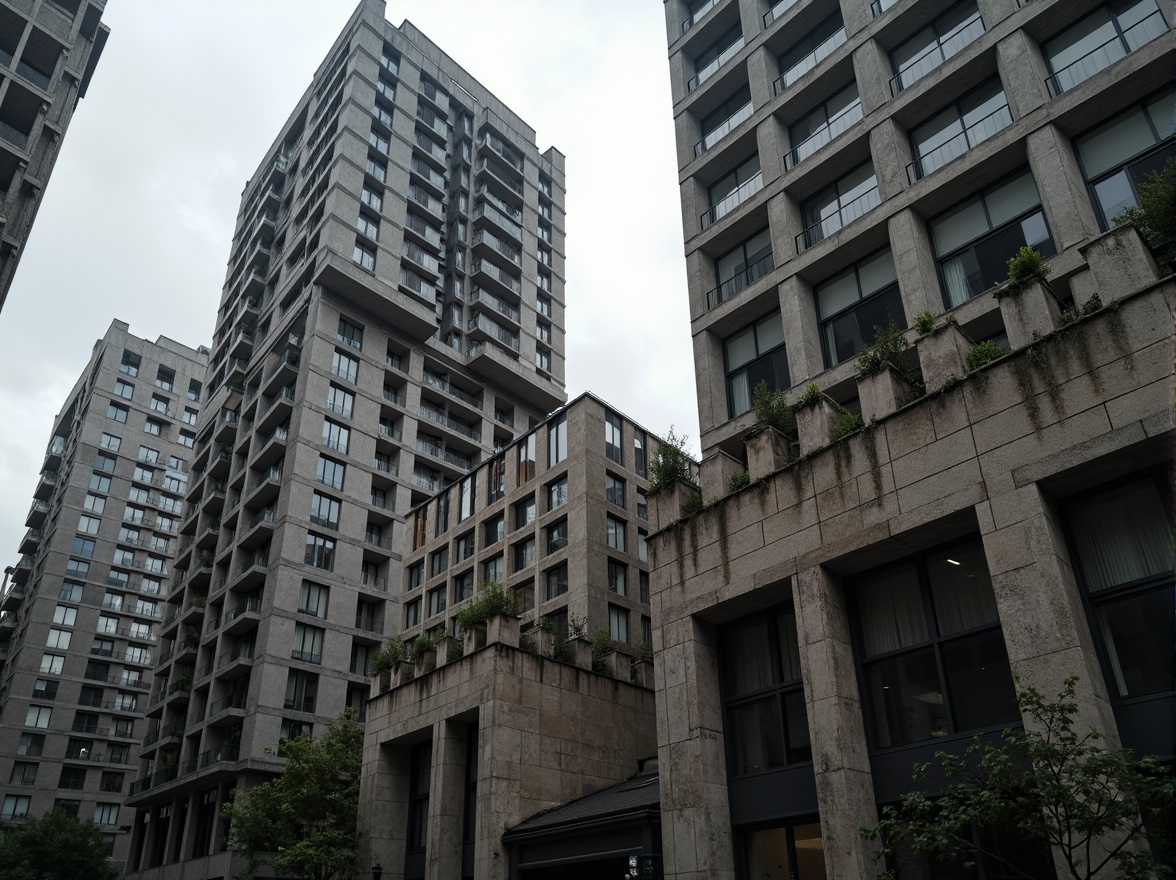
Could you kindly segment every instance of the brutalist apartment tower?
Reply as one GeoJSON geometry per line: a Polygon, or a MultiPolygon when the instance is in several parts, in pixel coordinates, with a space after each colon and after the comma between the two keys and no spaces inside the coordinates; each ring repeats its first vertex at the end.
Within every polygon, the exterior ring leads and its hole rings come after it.
{"type": "MultiPolygon", "coordinates": [[[[1078,676],[1078,727],[1171,762],[1174,756],[1172,478],[1172,278],[1163,276],[1139,232],[1114,220],[1138,200],[1140,184],[1174,154],[1172,4],[1155,0],[702,0],[665,2],[701,432],[704,510],[683,523],[676,498],[655,498],[661,531],[650,535],[665,878],[875,877],[871,848],[858,833],[911,788],[911,765],[1022,723],[1013,678],[1056,696],[1067,676],[1078,676]],[[752,392],[759,382],[787,391],[798,421],[792,434],[753,433],[752,392]],[[1048,279],[994,292],[1021,247],[1033,247],[1053,269],[1048,279]],[[906,333],[893,367],[857,357],[891,321],[906,333]],[[672,538],[683,527],[697,536],[699,554],[682,560],[672,538]],[[731,477],[747,468],[750,486],[732,491],[731,477]]],[[[1054,877],[1051,855],[998,828],[976,830],[1031,876],[1054,877]]],[[[939,876],[916,864],[903,876],[939,876]]],[[[991,876],[992,864],[981,859],[974,876],[991,876]]]]}
{"type": "Polygon", "coordinates": [[[54,423],[20,547],[22,557],[10,573],[0,619],[0,655],[4,661],[0,700],[0,760],[5,770],[2,820],[41,815],[56,805],[101,827],[117,863],[125,860],[133,811],[122,804],[136,775],[137,759],[173,557],[177,551],[208,351],[195,351],[161,336],[154,344],[131,335],[126,324],[116,320],[94,347],[93,354],[54,423]]]}
{"type": "Polygon", "coordinates": [[[64,137],[77,104],[85,93],[110,31],[100,23],[106,0],[0,0],[0,310],[3,305],[64,137]]]}
{"type": "Polygon", "coordinates": [[[222,807],[234,791],[270,777],[281,764],[264,750],[284,737],[318,732],[348,705],[363,713],[369,693],[368,656],[399,627],[397,601],[405,514],[562,406],[564,366],[564,157],[554,149],[537,151],[534,131],[408,22],[389,25],[382,0],[364,0],[355,11],[242,194],[209,364],[205,413],[199,428],[144,740],[130,804],[137,808],[128,870],[140,877],[230,877],[238,868],[223,847],[222,807]]]}

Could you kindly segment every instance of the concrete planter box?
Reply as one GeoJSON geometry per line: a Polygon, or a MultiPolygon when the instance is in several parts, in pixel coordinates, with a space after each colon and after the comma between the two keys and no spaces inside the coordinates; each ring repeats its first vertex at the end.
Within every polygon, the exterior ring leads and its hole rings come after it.
{"type": "Polygon", "coordinates": [[[631,681],[632,671],[632,656],[619,651],[613,651],[603,658],[605,673],[611,677],[627,682],[631,681]]]}
{"type": "Polygon", "coordinates": [[[391,682],[392,674],[390,670],[386,670],[373,676],[374,689],[376,693],[385,693],[391,689],[391,682]]]}
{"type": "Polygon", "coordinates": [[[483,647],[487,644],[487,629],[485,623],[481,623],[472,625],[463,632],[463,654],[470,654],[483,647]]]}
{"type": "Polygon", "coordinates": [[[589,670],[592,668],[592,646],[590,642],[583,638],[570,638],[567,642],[567,648],[571,663],[579,668],[589,670]]]}
{"type": "Polygon", "coordinates": [[[704,503],[709,504],[720,499],[729,493],[731,480],[744,469],[741,462],[720,449],[703,459],[700,468],[700,473],[704,503]]]}
{"type": "Polygon", "coordinates": [[[416,669],[412,662],[406,660],[395,663],[391,672],[390,688],[394,689],[413,680],[416,674],[416,669]]]}
{"type": "Polygon", "coordinates": [[[554,631],[540,627],[536,627],[528,633],[534,640],[536,653],[544,657],[550,658],[554,658],[556,634],[554,631]]]}
{"type": "Polygon", "coordinates": [[[904,376],[890,364],[883,364],[882,368],[868,375],[857,377],[857,383],[862,419],[867,424],[890,414],[899,408],[910,390],[909,385],[904,376]]]}
{"type": "Polygon", "coordinates": [[[515,647],[519,647],[520,621],[517,616],[504,614],[497,614],[486,620],[487,636],[487,644],[499,643],[515,647]]]}
{"type": "Polygon", "coordinates": [[[792,441],[788,436],[771,427],[765,427],[753,434],[745,437],[745,447],[747,456],[749,478],[753,481],[769,476],[787,465],[792,459],[792,441]]]}
{"type": "Polygon", "coordinates": [[[1015,351],[1031,345],[1035,338],[1045,336],[1057,329],[1061,313],[1061,309],[1057,299],[1048,285],[1041,281],[1034,281],[1026,284],[1018,290],[1012,290],[998,298],[1002,318],[1011,349],[1015,351]]]}
{"type": "Polygon", "coordinates": [[[656,493],[649,496],[652,517],[656,528],[660,530],[681,519],[683,506],[692,495],[697,491],[693,486],[679,481],[675,482],[656,493]]]}
{"type": "Polygon", "coordinates": [[[801,457],[830,445],[832,441],[832,433],[838,412],[834,402],[823,394],[815,400],[799,404],[795,408],[801,457]]]}
{"type": "Polygon", "coordinates": [[[419,653],[415,659],[416,672],[417,676],[426,674],[434,670],[438,664],[438,653],[436,648],[430,648],[419,653]]]}
{"type": "MultiPolygon", "coordinates": [[[[1097,292],[1104,305],[1151,286],[1159,277],[1159,271],[1148,246],[1134,226],[1127,224],[1114,229],[1080,247],[1078,252],[1087,260],[1094,289],[1085,291],[1080,307],[1093,292],[1097,292]]],[[[1080,297],[1076,290],[1075,299],[1080,297]]]]}
{"type": "Polygon", "coordinates": [[[632,682],[641,687],[647,688],[652,690],[654,686],[654,673],[652,661],[634,661],[632,664],[632,682]]]}
{"type": "Polygon", "coordinates": [[[436,662],[438,666],[444,665],[453,662],[463,656],[463,646],[462,641],[451,636],[445,636],[439,641],[436,651],[436,662]]]}
{"type": "Polygon", "coordinates": [[[929,392],[939,389],[953,377],[962,378],[966,373],[966,358],[973,345],[972,341],[956,324],[947,323],[916,339],[916,348],[925,385],[929,392]]]}

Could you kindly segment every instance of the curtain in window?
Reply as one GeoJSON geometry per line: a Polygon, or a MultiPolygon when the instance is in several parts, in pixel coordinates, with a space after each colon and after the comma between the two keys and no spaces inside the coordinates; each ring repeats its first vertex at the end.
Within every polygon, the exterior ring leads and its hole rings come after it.
{"type": "Polygon", "coordinates": [[[857,590],[865,654],[869,657],[926,641],[928,634],[916,568],[911,564],[863,584],[857,590]]]}
{"type": "Polygon", "coordinates": [[[1074,544],[1088,590],[1093,593],[1150,576],[1171,572],[1174,566],[1171,526],[1153,482],[1140,481],[1075,504],[1070,508],[1069,519],[1074,535],[1074,544]]]}
{"type": "Polygon", "coordinates": [[[939,634],[947,635],[998,622],[998,613],[981,545],[976,544],[950,551],[940,556],[928,558],[928,571],[939,634]]]}
{"type": "Polygon", "coordinates": [[[782,682],[800,681],[801,677],[801,670],[797,635],[796,616],[793,610],[780,613],[777,619],[782,673],[782,682]]]}
{"type": "Polygon", "coordinates": [[[743,627],[724,640],[727,648],[725,662],[728,696],[733,696],[762,689],[773,684],[772,657],[766,618],[757,620],[743,627]]]}

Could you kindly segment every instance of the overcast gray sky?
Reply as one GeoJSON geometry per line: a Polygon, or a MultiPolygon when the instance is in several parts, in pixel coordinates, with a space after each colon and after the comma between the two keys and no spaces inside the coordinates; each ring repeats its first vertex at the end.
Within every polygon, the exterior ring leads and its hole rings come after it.
{"type": "MultiPolygon", "coordinates": [[[[112,318],[127,320],[133,333],[153,340],[161,334],[192,346],[209,344],[240,193],[356,4],[350,0],[110,0],[104,18],[112,33],[89,89],[73,119],[0,320],[0,557],[14,560],[54,416],[112,318]]],[[[697,424],[663,11],[658,0],[387,0],[386,18],[398,25],[407,17],[535,129],[540,151],[553,144],[567,156],[567,390],[570,397],[590,389],[657,433],[673,424],[697,452],[697,424]]]]}

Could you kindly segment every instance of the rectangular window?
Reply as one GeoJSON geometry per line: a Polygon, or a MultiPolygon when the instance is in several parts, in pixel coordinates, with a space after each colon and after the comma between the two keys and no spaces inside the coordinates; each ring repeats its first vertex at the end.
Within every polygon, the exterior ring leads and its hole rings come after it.
{"type": "Polygon", "coordinates": [[[535,521],[536,515],[536,506],[534,496],[514,505],[514,529],[522,528],[531,524],[535,521]]]}
{"type": "Polygon", "coordinates": [[[761,382],[766,382],[770,390],[783,390],[789,387],[790,379],[780,312],[774,312],[724,340],[724,351],[729,417],[733,418],[750,410],[755,387],[761,382]]]}
{"type": "Polygon", "coordinates": [[[17,748],[17,754],[22,756],[37,757],[42,755],[45,738],[44,734],[22,733],[17,748]]]}
{"type": "Polygon", "coordinates": [[[41,706],[29,706],[26,712],[25,726],[30,727],[44,729],[48,727],[52,716],[52,708],[41,706]]]}
{"type": "Polygon", "coordinates": [[[694,148],[694,156],[699,156],[719,142],[738,126],[752,115],[753,109],[750,87],[743,84],[721,104],[700,121],[700,130],[704,135],[694,148]]]}
{"type": "Polygon", "coordinates": [[[536,475],[536,436],[533,432],[517,445],[517,458],[518,466],[516,478],[516,486],[521,486],[536,475]]]}
{"type": "Polygon", "coordinates": [[[195,426],[197,422],[198,414],[197,410],[187,407],[185,407],[183,411],[183,422],[188,425],[195,426]]]}
{"type": "Polygon", "coordinates": [[[384,183],[386,179],[386,167],[384,163],[371,157],[368,157],[365,168],[366,173],[380,183],[384,183]]]}
{"type": "Polygon", "coordinates": [[[567,456],[567,427],[566,414],[549,423],[548,430],[548,466],[551,467],[565,460],[567,456]]]}
{"type": "Polygon", "coordinates": [[[70,558],[66,563],[66,574],[72,577],[76,577],[82,579],[88,578],[90,563],[70,558]]]}
{"type": "Polygon", "coordinates": [[[118,423],[126,423],[128,415],[128,409],[112,402],[108,406],[106,417],[118,423]]]}
{"type": "Polygon", "coordinates": [[[565,519],[552,525],[547,528],[547,553],[550,554],[563,549],[568,545],[568,521],[565,519]]]}
{"type": "Polygon", "coordinates": [[[328,419],[324,419],[322,433],[322,445],[326,448],[346,455],[349,448],[349,429],[345,426],[328,419]]]}
{"type": "Polygon", "coordinates": [[[737,23],[693,58],[696,72],[688,82],[688,91],[692,91],[710,78],[728,61],[740,52],[744,44],[740,25],[737,23]]]}
{"type": "Polygon", "coordinates": [[[325,634],[325,630],[320,628],[297,622],[295,626],[293,647],[291,654],[292,659],[310,663],[320,664],[322,660],[322,653],[325,634]]]}
{"type": "Polygon", "coordinates": [[[491,546],[504,538],[505,531],[504,522],[505,524],[504,516],[498,516],[486,522],[484,529],[484,546],[491,546]]]}
{"type": "Polygon", "coordinates": [[[427,605],[427,616],[431,617],[444,611],[446,606],[446,588],[443,586],[430,590],[426,595],[427,605]]]}
{"type": "Polygon", "coordinates": [[[67,630],[62,630],[51,628],[47,636],[46,647],[68,651],[72,637],[72,632],[67,630]]]}
{"type": "Polygon", "coordinates": [[[313,492],[310,513],[310,521],[314,524],[334,529],[338,527],[341,505],[337,499],[319,493],[313,492]]]}
{"type": "Polygon", "coordinates": [[[514,546],[514,571],[519,572],[524,570],[528,567],[533,564],[536,558],[536,546],[534,538],[530,538],[514,546]]]}
{"type": "MultiPolygon", "coordinates": [[[[118,824],[119,810],[119,804],[115,803],[104,803],[100,802],[96,804],[93,818],[93,822],[98,825],[114,826],[118,824]]],[[[103,774],[104,778],[111,774],[103,774]]],[[[105,791],[111,789],[102,789],[105,791]]]]}
{"type": "Polygon", "coordinates": [[[105,449],[113,453],[118,453],[121,446],[121,438],[107,433],[102,433],[100,440],[101,448],[105,449]]]}
{"type": "Polygon", "coordinates": [[[160,366],[157,371],[157,376],[155,380],[155,386],[165,391],[171,391],[175,380],[175,375],[174,371],[166,367],[160,366]]]}
{"type": "Polygon", "coordinates": [[[137,377],[141,363],[141,356],[128,350],[124,349],[119,369],[119,372],[131,376],[132,378],[137,377]]]}
{"type": "Polygon", "coordinates": [[[420,624],[421,620],[421,599],[419,599],[406,603],[404,607],[404,628],[407,629],[420,624]]]}
{"type": "Polygon", "coordinates": [[[189,448],[194,448],[195,442],[195,434],[185,430],[180,430],[178,434],[178,441],[180,445],[189,448]]]}
{"type": "Polygon", "coordinates": [[[170,406],[169,400],[158,395],[153,395],[150,402],[150,408],[154,411],[163,414],[168,414],[170,406]]]}
{"type": "Polygon", "coordinates": [[[618,561],[610,559],[607,564],[607,568],[608,590],[621,596],[627,596],[627,565],[618,561]]]}
{"type": "Polygon", "coordinates": [[[863,260],[839,274],[814,287],[826,366],[830,366],[856,356],[866,344],[872,343],[876,327],[888,327],[891,322],[905,328],[906,322],[891,252],[887,248],[863,260]]]}
{"type": "Polygon", "coordinates": [[[101,524],[100,518],[85,515],[81,515],[78,520],[77,531],[87,534],[97,534],[101,524]]]}
{"type": "Polygon", "coordinates": [[[327,618],[329,587],[307,581],[302,581],[298,608],[298,612],[320,618],[327,618]]]}
{"type": "Polygon", "coordinates": [[[115,382],[115,394],[120,397],[129,400],[133,398],[134,389],[134,385],[120,379],[115,382]]]}
{"type": "Polygon", "coordinates": [[[1118,0],[1098,8],[1041,45],[1050,74],[1047,80],[1051,94],[1056,96],[1074,87],[1167,31],[1165,19],[1154,0],[1118,0]]]}
{"type": "Polygon", "coordinates": [[[992,186],[932,220],[928,223],[945,295],[945,306],[950,309],[1005,280],[1008,275],[1008,261],[1023,246],[1033,247],[1045,258],[1057,253],[1041,207],[1041,201],[1030,170],[1026,169],[1012,177],[992,186]]]}
{"type": "Polygon", "coordinates": [[[430,555],[430,576],[433,577],[439,575],[448,569],[449,561],[449,552],[448,547],[442,547],[430,555]]]}
{"type": "Polygon", "coordinates": [[[790,169],[820,149],[863,118],[863,112],[857,84],[853,82],[826,100],[823,104],[807,114],[789,127],[789,138],[792,148],[785,156],[786,167],[790,169]]]}
{"type": "Polygon", "coordinates": [[[568,590],[568,568],[566,563],[547,570],[545,574],[546,587],[545,596],[547,600],[553,599],[559,596],[566,594],[568,590]]]}
{"type": "Polygon", "coordinates": [[[25,819],[28,815],[31,804],[31,797],[20,795],[5,795],[2,808],[0,811],[0,819],[9,820],[25,819]]]}
{"type": "Polygon", "coordinates": [[[438,496],[435,508],[434,528],[435,537],[439,537],[447,531],[449,526],[449,515],[450,503],[449,492],[447,491],[438,496]]]}
{"type": "Polygon", "coordinates": [[[895,95],[944,63],[984,33],[984,25],[974,0],[955,5],[892,51],[891,58],[895,74],[891,81],[891,93],[895,95]]]}
{"type": "Polygon", "coordinates": [[[304,563],[309,565],[329,571],[333,571],[335,546],[335,540],[311,533],[307,534],[304,563]]]}
{"type": "Polygon", "coordinates": [[[877,180],[872,161],[867,161],[824,188],[803,202],[800,207],[805,228],[795,239],[798,253],[814,246],[879,205],[881,201],[877,180]]]}
{"type": "Polygon", "coordinates": [[[472,571],[468,571],[455,577],[453,584],[453,599],[454,605],[474,596],[474,576],[472,571]]]}
{"type": "Polygon", "coordinates": [[[318,482],[335,489],[343,490],[344,479],[346,467],[343,463],[320,455],[317,463],[316,478],[318,482]]]}
{"type": "Polygon", "coordinates": [[[626,485],[624,480],[606,472],[605,477],[605,497],[608,503],[624,509],[626,502],[626,485]]]}
{"type": "Polygon", "coordinates": [[[623,465],[623,423],[621,417],[614,413],[605,411],[605,456],[610,460],[623,465]]]}
{"type": "Polygon", "coordinates": [[[506,465],[505,456],[499,456],[491,461],[488,471],[488,488],[487,503],[491,504],[505,496],[506,472],[506,465]]]}
{"type": "Polygon", "coordinates": [[[346,318],[340,317],[337,335],[337,340],[356,349],[362,349],[362,343],[363,329],[347,320],[346,318]]]}
{"type": "Polygon", "coordinates": [[[645,604],[650,604],[650,582],[648,572],[644,571],[639,571],[639,601],[645,604]]]}
{"type": "Polygon", "coordinates": [[[1166,161],[1176,155],[1176,143],[1172,142],[1176,128],[1176,115],[1171,111],[1176,98],[1176,86],[1170,85],[1142,102],[1074,140],[1074,145],[1103,230],[1109,229],[1122,211],[1139,205],[1139,184],[1163,167],[1166,161]]]}
{"type": "Polygon", "coordinates": [[[47,679],[36,679],[32,691],[32,699],[51,701],[55,700],[57,694],[59,682],[47,679]]]}
{"type": "Polygon", "coordinates": [[[35,784],[37,774],[38,764],[34,762],[24,762],[18,761],[13,763],[10,775],[10,784],[19,785],[31,785],[35,784]]]}
{"type": "Polygon", "coordinates": [[[319,674],[293,669],[289,669],[284,704],[285,709],[303,712],[315,712],[319,674]]]}
{"type": "Polygon", "coordinates": [[[377,212],[382,212],[382,193],[365,183],[362,192],[362,203],[377,212]]]}
{"type": "Polygon", "coordinates": [[[616,642],[629,643],[629,613],[626,609],[609,604],[608,608],[609,622],[609,636],[612,641],[616,642]]]}
{"type": "Polygon", "coordinates": [[[708,188],[708,211],[702,215],[701,222],[704,230],[733,211],[737,207],[762,189],[763,181],[759,156],[756,153],[708,188]]]}
{"type": "Polygon", "coordinates": [[[460,537],[455,540],[454,545],[455,563],[459,563],[474,556],[475,546],[475,540],[473,531],[469,533],[460,537]]]}
{"type": "Polygon", "coordinates": [[[504,581],[505,573],[504,557],[501,554],[487,561],[483,566],[484,576],[483,580],[500,584],[504,581]]]}
{"type": "Polygon", "coordinates": [[[640,489],[636,489],[636,510],[638,518],[648,521],[648,503],[646,493],[640,489]]]}
{"type": "Polygon", "coordinates": [[[332,384],[328,389],[327,404],[327,408],[333,412],[348,418],[352,416],[354,401],[354,395],[350,392],[342,388],[332,384]]]}
{"type": "Polygon", "coordinates": [[[610,516],[606,516],[606,542],[609,547],[622,552],[626,552],[626,525],[623,521],[615,519],[610,516]]]}
{"type": "Polygon", "coordinates": [[[358,360],[338,350],[333,353],[331,373],[353,384],[357,381],[359,363],[358,360]]]}
{"type": "Polygon", "coordinates": [[[154,436],[162,436],[162,424],[152,419],[147,419],[144,424],[144,432],[154,436]]]}
{"type": "Polygon", "coordinates": [[[978,540],[927,554],[856,580],[850,593],[856,603],[864,705],[868,707],[873,744],[880,749],[1014,723],[1020,720],[1010,668],[982,546],[978,540]]]}
{"type": "Polygon", "coordinates": [[[713,308],[736,295],[774,269],[774,262],[770,229],[765,227],[714,261],[717,287],[707,293],[707,307],[713,308]]]}
{"type": "Polygon", "coordinates": [[[474,503],[476,488],[476,474],[472,474],[462,479],[459,486],[459,506],[458,521],[461,522],[473,516],[474,510],[474,503]]]}
{"type": "Polygon", "coordinates": [[[1012,115],[999,78],[994,77],[913,129],[910,136],[914,160],[908,167],[908,180],[912,183],[940,168],[1005,128],[1012,123],[1012,115]]]}
{"type": "Polygon", "coordinates": [[[778,68],[781,72],[780,77],[773,83],[774,94],[780,94],[817,66],[822,60],[830,55],[846,41],[846,33],[841,14],[837,12],[824,20],[811,30],[799,41],[790,46],[778,59],[778,68]]]}

